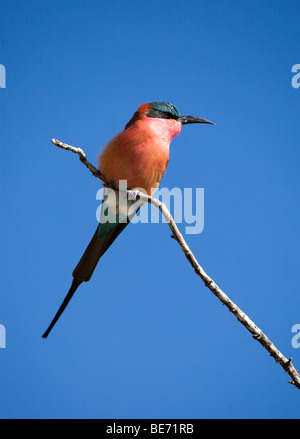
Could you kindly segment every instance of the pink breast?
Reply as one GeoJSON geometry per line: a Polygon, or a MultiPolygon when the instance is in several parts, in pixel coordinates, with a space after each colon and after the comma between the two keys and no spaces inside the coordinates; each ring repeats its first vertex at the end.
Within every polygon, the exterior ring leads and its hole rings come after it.
{"type": "Polygon", "coordinates": [[[146,190],[149,194],[153,187],[157,187],[166,169],[169,157],[169,146],[171,141],[181,130],[181,123],[171,119],[151,118],[147,117],[139,120],[129,128],[116,136],[105,148],[99,158],[99,168],[109,180],[113,180],[118,184],[118,180],[127,180],[128,188],[140,188],[146,190]]]}

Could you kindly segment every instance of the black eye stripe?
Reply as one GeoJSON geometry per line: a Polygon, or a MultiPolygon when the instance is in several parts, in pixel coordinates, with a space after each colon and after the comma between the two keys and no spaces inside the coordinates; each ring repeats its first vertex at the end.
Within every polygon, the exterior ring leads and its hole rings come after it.
{"type": "Polygon", "coordinates": [[[172,112],[165,111],[161,111],[153,109],[150,109],[147,114],[148,117],[159,118],[172,119],[177,120],[178,118],[178,116],[171,113],[172,112]]]}

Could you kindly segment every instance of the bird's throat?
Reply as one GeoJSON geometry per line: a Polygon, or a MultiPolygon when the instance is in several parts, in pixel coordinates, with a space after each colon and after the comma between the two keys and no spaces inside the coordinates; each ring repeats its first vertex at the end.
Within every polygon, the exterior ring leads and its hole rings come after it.
{"type": "Polygon", "coordinates": [[[147,117],[144,122],[151,131],[163,142],[170,144],[173,138],[180,133],[182,128],[182,124],[174,119],[170,119],[156,118],[147,117]]]}

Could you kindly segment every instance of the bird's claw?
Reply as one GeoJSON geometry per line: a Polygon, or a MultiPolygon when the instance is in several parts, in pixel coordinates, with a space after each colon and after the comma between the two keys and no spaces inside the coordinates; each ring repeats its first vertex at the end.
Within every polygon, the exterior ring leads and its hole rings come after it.
{"type": "Polygon", "coordinates": [[[128,200],[136,201],[138,197],[139,191],[136,189],[132,189],[134,190],[130,190],[130,192],[128,194],[128,200]]]}
{"type": "Polygon", "coordinates": [[[110,189],[116,190],[117,187],[115,183],[113,183],[115,182],[111,180],[111,181],[105,183],[104,186],[110,189]]]}

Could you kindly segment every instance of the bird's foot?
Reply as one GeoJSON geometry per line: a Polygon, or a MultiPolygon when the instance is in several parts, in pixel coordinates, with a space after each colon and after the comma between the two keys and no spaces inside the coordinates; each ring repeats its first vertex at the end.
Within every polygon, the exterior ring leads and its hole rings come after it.
{"type": "Polygon", "coordinates": [[[136,201],[139,195],[138,196],[139,192],[137,189],[132,189],[134,190],[130,190],[128,193],[128,200],[136,201]]]}
{"type": "Polygon", "coordinates": [[[117,190],[118,188],[114,181],[110,181],[106,183],[105,186],[106,187],[110,189],[117,190]]]}

